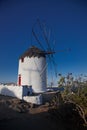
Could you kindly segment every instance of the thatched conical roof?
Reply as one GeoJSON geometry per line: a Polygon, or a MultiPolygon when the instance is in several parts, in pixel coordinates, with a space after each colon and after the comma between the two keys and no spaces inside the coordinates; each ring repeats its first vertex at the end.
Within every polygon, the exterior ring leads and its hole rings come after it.
{"type": "Polygon", "coordinates": [[[26,57],[45,57],[45,55],[44,51],[43,51],[40,49],[34,46],[31,47],[23,53],[20,57],[20,59],[26,57]]]}

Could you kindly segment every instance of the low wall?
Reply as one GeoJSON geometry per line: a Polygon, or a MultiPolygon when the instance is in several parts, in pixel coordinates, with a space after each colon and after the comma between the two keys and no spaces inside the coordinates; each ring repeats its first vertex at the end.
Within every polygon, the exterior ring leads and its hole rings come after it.
{"type": "Polygon", "coordinates": [[[36,95],[32,96],[27,96],[27,94],[29,90],[29,88],[24,86],[15,86],[9,85],[11,86],[4,85],[0,85],[0,94],[2,95],[14,97],[18,97],[17,98],[25,100],[27,102],[40,105],[43,103],[51,101],[54,96],[55,96],[56,92],[47,92],[40,94],[39,94],[35,96],[36,95]]]}
{"type": "Polygon", "coordinates": [[[17,98],[25,100],[27,102],[39,105],[42,104],[42,95],[40,94],[36,96],[27,96],[27,93],[29,90],[30,89],[24,86],[15,86],[9,85],[11,86],[5,85],[0,85],[0,94],[2,95],[14,97],[18,97],[17,98]]]}
{"type": "Polygon", "coordinates": [[[20,99],[22,99],[23,95],[22,96],[23,92],[23,87],[22,86],[18,87],[20,86],[11,86],[13,85],[9,86],[5,85],[0,85],[0,94],[2,95],[9,96],[16,97],[20,99]]]}
{"type": "Polygon", "coordinates": [[[40,94],[36,96],[24,96],[23,99],[24,100],[27,102],[39,105],[43,104],[42,103],[42,95],[40,94]]]}

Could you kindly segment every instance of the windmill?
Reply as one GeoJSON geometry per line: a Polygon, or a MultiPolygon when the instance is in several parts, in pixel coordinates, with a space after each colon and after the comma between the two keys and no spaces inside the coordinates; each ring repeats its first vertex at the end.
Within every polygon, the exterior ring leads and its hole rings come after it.
{"type": "MultiPolygon", "coordinates": [[[[52,49],[51,45],[50,44],[50,32],[49,30],[47,34],[47,29],[45,25],[46,24],[41,23],[40,20],[37,20],[37,21],[33,27],[32,28],[32,36],[35,41],[34,41],[34,45],[33,43],[31,43],[31,47],[20,56],[19,61],[18,78],[18,83],[19,87],[21,85],[32,86],[32,89],[34,93],[39,93],[46,92],[47,84],[47,59],[50,63],[50,67],[54,66],[55,72],[55,73],[57,72],[56,68],[56,64],[54,58],[54,54],[56,53],[54,49],[52,49]],[[44,42],[45,40],[44,45],[43,45],[41,41],[43,41],[44,39],[44,42]],[[37,43],[37,46],[35,46],[35,42],[37,43]],[[38,32],[37,30],[38,28],[39,30],[38,32]],[[42,33],[42,37],[40,36],[42,33]],[[36,26],[37,24],[38,26],[36,26]],[[37,27],[37,29],[35,28],[37,27]],[[49,32],[49,36],[48,34],[49,32]],[[39,32],[39,35],[38,33],[39,32]],[[43,40],[42,39],[43,37],[43,40]]],[[[50,70],[52,74],[52,69],[51,67],[50,69],[50,70]]],[[[54,44],[53,47],[54,48],[54,44]]]]}

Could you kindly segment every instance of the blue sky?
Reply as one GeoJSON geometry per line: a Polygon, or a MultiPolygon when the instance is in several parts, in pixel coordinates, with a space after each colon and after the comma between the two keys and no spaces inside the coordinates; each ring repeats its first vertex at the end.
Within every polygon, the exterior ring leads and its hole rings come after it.
{"type": "MultiPolygon", "coordinates": [[[[55,60],[57,64],[58,68],[57,67],[58,73],[67,74],[68,72],[72,72],[75,75],[81,74],[79,73],[87,74],[87,2],[84,0],[0,0],[0,82],[12,82],[10,81],[16,82],[17,79],[18,63],[19,56],[31,45],[31,34],[32,28],[38,17],[41,21],[45,20],[48,27],[52,29],[52,31],[54,34],[54,38],[56,42],[55,47],[55,51],[61,50],[64,49],[71,48],[71,52],[59,52],[55,54],[55,60]]],[[[43,44],[44,46],[44,41],[43,44]]]]}

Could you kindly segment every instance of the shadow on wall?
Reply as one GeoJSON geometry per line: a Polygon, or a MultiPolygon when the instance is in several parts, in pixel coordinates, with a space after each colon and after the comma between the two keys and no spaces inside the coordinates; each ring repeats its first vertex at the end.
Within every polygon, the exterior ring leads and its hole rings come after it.
{"type": "Polygon", "coordinates": [[[1,91],[1,95],[9,96],[14,97],[15,97],[17,96],[13,93],[15,92],[13,92],[7,88],[3,88],[1,91]]]}

